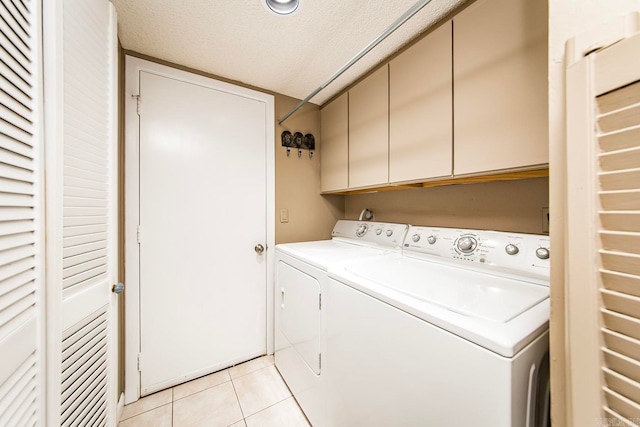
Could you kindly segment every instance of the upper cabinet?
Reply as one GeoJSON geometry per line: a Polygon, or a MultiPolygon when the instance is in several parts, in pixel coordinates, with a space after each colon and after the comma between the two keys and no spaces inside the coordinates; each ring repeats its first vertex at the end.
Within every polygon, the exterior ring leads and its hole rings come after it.
{"type": "Polygon", "coordinates": [[[389,179],[391,183],[425,180],[441,177],[450,177],[452,173],[453,114],[452,107],[452,25],[450,20],[394,59],[389,63],[390,83],[389,100],[390,104],[389,139],[389,179]]]}
{"type": "Polygon", "coordinates": [[[385,65],[376,71],[349,91],[349,138],[348,142],[349,158],[349,188],[358,188],[385,185],[389,182],[388,168],[389,130],[389,81],[388,66],[385,65]]]}
{"type": "Polygon", "coordinates": [[[479,0],[454,17],[453,52],[454,56],[454,175],[460,175],[521,168],[534,168],[548,163],[547,26],[547,2],[535,0],[479,0]]]}
{"type": "Polygon", "coordinates": [[[524,177],[544,176],[548,163],[547,12],[545,2],[538,0],[478,0],[381,67],[322,110],[322,192],[333,192],[449,180],[453,177],[456,182],[524,177]]]}
{"type": "Polygon", "coordinates": [[[321,152],[320,162],[321,166],[321,192],[328,192],[344,190],[348,189],[349,130],[348,115],[348,93],[345,93],[324,107],[321,111],[321,136],[322,138],[320,146],[321,152]]]}

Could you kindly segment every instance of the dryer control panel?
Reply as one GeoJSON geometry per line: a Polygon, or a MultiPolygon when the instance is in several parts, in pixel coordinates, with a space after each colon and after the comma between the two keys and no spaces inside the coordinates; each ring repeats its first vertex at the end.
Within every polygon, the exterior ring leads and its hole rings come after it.
{"type": "Polygon", "coordinates": [[[400,248],[405,238],[406,233],[409,227],[407,224],[344,220],[339,220],[334,227],[332,233],[332,237],[355,242],[353,243],[361,242],[376,245],[396,248],[400,248]]]}
{"type": "Polygon", "coordinates": [[[548,280],[550,269],[550,236],[504,232],[416,226],[411,226],[407,232],[407,236],[403,245],[403,250],[406,254],[425,255],[498,271],[509,272],[548,280]]]}

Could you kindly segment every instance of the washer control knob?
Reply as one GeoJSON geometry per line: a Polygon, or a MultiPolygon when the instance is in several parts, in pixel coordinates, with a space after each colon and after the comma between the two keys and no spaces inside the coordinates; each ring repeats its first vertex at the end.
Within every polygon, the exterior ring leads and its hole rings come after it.
{"type": "Polygon", "coordinates": [[[515,245],[511,244],[509,244],[505,246],[505,250],[507,254],[511,255],[515,255],[519,252],[519,248],[515,245]]]}
{"type": "Polygon", "coordinates": [[[437,240],[437,238],[435,236],[431,235],[427,237],[427,240],[429,244],[434,245],[437,240]]]}
{"type": "Polygon", "coordinates": [[[365,224],[360,224],[356,230],[356,233],[357,237],[361,237],[365,235],[368,229],[368,226],[365,224]]]}
{"type": "Polygon", "coordinates": [[[376,229],[376,235],[381,235],[382,231],[382,229],[378,228],[380,229],[376,229]]]}
{"type": "Polygon", "coordinates": [[[387,237],[391,237],[393,234],[393,230],[390,229],[386,231],[386,235],[387,237]]]}
{"type": "Polygon", "coordinates": [[[540,259],[548,259],[550,256],[550,250],[547,248],[541,247],[536,250],[536,256],[540,259]]]}
{"type": "Polygon", "coordinates": [[[413,242],[418,242],[420,239],[420,235],[418,234],[414,234],[412,237],[413,242]]]}
{"type": "Polygon", "coordinates": [[[466,253],[471,253],[476,248],[477,244],[477,242],[475,238],[467,236],[468,237],[463,237],[459,239],[457,243],[457,247],[461,252],[466,253]]]}

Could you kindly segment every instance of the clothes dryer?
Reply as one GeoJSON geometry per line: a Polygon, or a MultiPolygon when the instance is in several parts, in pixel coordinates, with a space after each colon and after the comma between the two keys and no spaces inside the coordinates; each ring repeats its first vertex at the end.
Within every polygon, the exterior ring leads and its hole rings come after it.
{"type": "Polygon", "coordinates": [[[331,240],[283,244],[277,245],[275,253],[275,364],[302,409],[314,427],[326,426],[323,363],[325,342],[323,301],[327,279],[327,269],[332,265],[343,264],[362,259],[383,257],[388,254],[400,252],[408,226],[401,224],[339,220],[334,227],[331,240]]]}

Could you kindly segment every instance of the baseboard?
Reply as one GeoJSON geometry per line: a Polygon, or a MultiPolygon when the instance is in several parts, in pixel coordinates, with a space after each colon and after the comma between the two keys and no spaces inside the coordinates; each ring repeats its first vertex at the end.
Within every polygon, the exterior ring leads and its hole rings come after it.
{"type": "Polygon", "coordinates": [[[117,404],[116,415],[116,421],[117,419],[116,425],[119,423],[123,410],[125,404],[124,401],[124,393],[121,393],[120,397],[117,404]]]}

